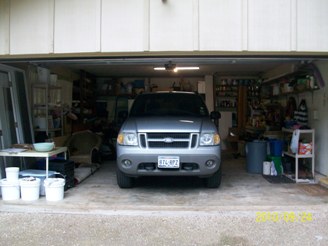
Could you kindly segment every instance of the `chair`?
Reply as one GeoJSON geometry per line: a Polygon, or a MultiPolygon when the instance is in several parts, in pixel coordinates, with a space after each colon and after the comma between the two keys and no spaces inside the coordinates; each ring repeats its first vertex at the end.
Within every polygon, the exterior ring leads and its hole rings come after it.
{"type": "Polygon", "coordinates": [[[73,133],[71,137],[67,140],[66,146],[68,147],[69,155],[69,159],[75,162],[76,163],[88,163],[86,164],[101,163],[99,149],[102,142],[102,138],[98,135],[88,130],[85,131],[82,131],[73,133]]]}

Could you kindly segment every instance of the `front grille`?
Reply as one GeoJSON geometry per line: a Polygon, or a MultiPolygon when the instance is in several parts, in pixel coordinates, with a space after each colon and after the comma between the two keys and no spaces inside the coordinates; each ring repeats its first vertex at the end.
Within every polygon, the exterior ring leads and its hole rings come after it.
{"type": "Polygon", "coordinates": [[[188,148],[189,144],[189,142],[175,142],[171,143],[155,142],[149,142],[148,146],[150,147],[148,148],[188,148]]]}
{"type": "Polygon", "coordinates": [[[184,170],[185,171],[192,171],[199,170],[199,165],[196,163],[190,163],[186,162],[180,163],[180,167],[178,168],[169,169],[165,168],[159,168],[157,167],[157,163],[152,162],[149,162],[145,163],[140,163],[138,166],[138,170],[153,171],[157,170],[174,171],[184,170]]]}
{"type": "Polygon", "coordinates": [[[183,139],[189,139],[190,135],[190,133],[148,133],[147,135],[148,139],[160,139],[170,137],[170,138],[183,139]]]}
{"type": "Polygon", "coordinates": [[[143,148],[195,148],[197,144],[198,137],[198,133],[141,133],[139,134],[140,146],[143,148]]]}

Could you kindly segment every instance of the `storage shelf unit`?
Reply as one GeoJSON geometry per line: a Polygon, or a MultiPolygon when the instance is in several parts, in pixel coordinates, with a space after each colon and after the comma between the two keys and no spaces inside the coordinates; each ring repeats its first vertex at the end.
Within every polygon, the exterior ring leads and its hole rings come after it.
{"type": "Polygon", "coordinates": [[[54,86],[47,83],[33,83],[32,86],[32,95],[33,101],[32,105],[33,123],[35,132],[46,132],[47,136],[51,138],[59,135],[63,135],[63,115],[61,101],[62,91],[62,87],[58,86],[54,86]]]}
{"type": "Polygon", "coordinates": [[[96,104],[96,93],[95,95],[96,89],[95,76],[84,71],[80,71],[80,79],[73,81],[73,92],[72,96],[73,102],[73,112],[78,116],[78,120],[74,121],[72,125],[72,132],[88,129],[91,127],[87,122],[91,119],[95,117],[95,109],[94,105],[96,104]]]}
{"type": "MultiPolygon", "coordinates": [[[[257,77],[249,76],[221,76],[216,77],[214,89],[215,89],[215,107],[217,111],[224,112],[231,112],[235,115],[234,120],[232,127],[244,128],[246,124],[247,118],[248,109],[248,105],[252,105],[255,101],[259,102],[259,96],[260,88],[257,77]]],[[[221,118],[221,123],[223,120],[221,118]]]]}
{"type": "Polygon", "coordinates": [[[297,96],[303,93],[312,93],[315,91],[320,89],[317,82],[314,70],[308,66],[304,65],[297,68],[294,68],[291,72],[282,74],[282,75],[262,81],[262,89],[263,87],[262,94],[264,95],[263,99],[271,100],[275,100],[283,98],[287,98],[290,96],[297,96]]]}
{"type": "MultiPolygon", "coordinates": [[[[294,154],[288,151],[284,151],[284,155],[295,159],[295,175],[294,179],[291,175],[285,175],[288,177],[294,180],[296,183],[305,182],[307,183],[314,182],[315,174],[315,146],[315,131],[314,129],[304,130],[302,129],[298,131],[300,131],[300,138],[302,137],[301,136],[308,135],[310,138],[312,142],[312,150],[311,154],[305,154],[307,155],[301,154],[294,154]],[[299,178],[299,161],[303,159],[310,159],[311,163],[311,167],[312,179],[308,179],[299,178]]],[[[286,134],[287,135],[293,134],[293,130],[284,128],[282,130],[286,138],[286,134]]]]}

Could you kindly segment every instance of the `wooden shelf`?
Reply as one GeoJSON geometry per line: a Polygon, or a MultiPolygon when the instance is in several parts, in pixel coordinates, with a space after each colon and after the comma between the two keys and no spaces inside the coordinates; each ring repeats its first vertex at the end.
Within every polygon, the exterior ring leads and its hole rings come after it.
{"type": "Polygon", "coordinates": [[[232,108],[228,107],[218,107],[217,109],[220,111],[233,112],[237,111],[237,108],[230,107],[232,108]]]}

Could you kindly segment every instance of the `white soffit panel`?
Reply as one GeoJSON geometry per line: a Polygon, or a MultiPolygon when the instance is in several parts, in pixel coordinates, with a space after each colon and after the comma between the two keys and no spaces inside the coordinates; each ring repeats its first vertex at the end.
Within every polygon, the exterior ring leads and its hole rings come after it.
{"type": "Polygon", "coordinates": [[[265,0],[267,1],[259,0],[248,0],[248,51],[291,51],[291,4],[290,0],[265,0]]]}
{"type": "Polygon", "coordinates": [[[199,28],[200,50],[213,50],[236,51],[242,51],[242,0],[203,0],[199,2],[199,28]]]}
{"type": "Polygon", "coordinates": [[[150,51],[189,51],[193,50],[193,3],[194,1],[189,0],[167,1],[150,1],[150,51]]]}
{"type": "Polygon", "coordinates": [[[9,54],[9,0],[0,0],[0,55],[9,54]]]}
{"type": "Polygon", "coordinates": [[[101,51],[104,52],[138,51],[144,51],[144,35],[147,35],[146,39],[148,39],[148,27],[149,23],[144,23],[144,20],[149,14],[144,4],[145,0],[130,0],[120,1],[102,0],[101,29],[101,51]]]}
{"type": "Polygon", "coordinates": [[[53,21],[54,1],[52,0],[47,1],[41,0],[31,0],[27,1],[15,0],[11,0],[10,5],[10,54],[34,54],[53,53],[53,21]]]}
{"type": "Polygon", "coordinates": [[[328,52],[328,0],[298,0],[297,5],[297,51],[321,51],[328,52]]]}
{"type": "Polygon", "coordinates": [[[100,52],[100,24],[101,2],[100,0],[86,0],[82,1],[78,0],[56,0],[55,5],[55,22],[54,45],[55,53],[63,53],[86,52],[100,52]]]}

